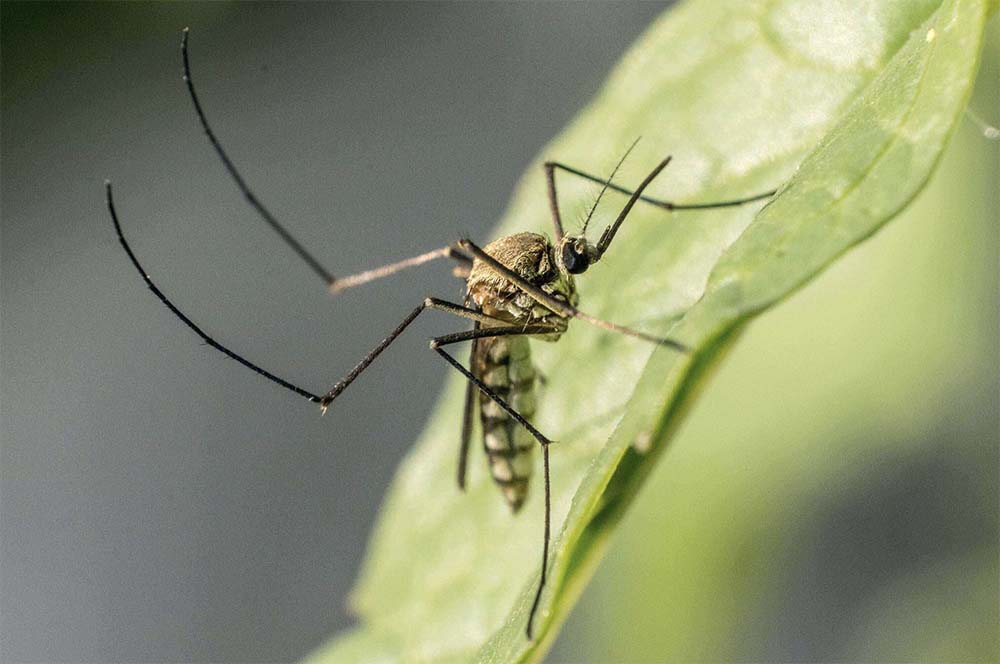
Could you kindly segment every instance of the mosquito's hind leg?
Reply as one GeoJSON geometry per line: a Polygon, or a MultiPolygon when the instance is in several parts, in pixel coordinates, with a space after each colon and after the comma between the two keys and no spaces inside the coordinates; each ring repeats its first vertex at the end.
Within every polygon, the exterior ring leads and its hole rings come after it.
{"type": "Polygon", "coordinates": [[[471,260],[451,247],[444,247],[393,263],[344,277],[337,277],[307,250],[264,205],[253,192],[222,146],[209,123],[195,88],[191,70],[188,46],[189,30],[184,28],[181,46],[185,83],[200,123],[214,150],[248,203],[306,265],[325,282],[330,292],[335,294],[356,286],[391,275],[407,268],[418,266],[438,258],[449,257],[471,265],[471,260]]]}

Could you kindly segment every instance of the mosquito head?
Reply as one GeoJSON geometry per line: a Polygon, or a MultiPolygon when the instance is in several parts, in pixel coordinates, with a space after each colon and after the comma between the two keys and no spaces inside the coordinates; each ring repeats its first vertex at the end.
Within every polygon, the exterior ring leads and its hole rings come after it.
{"type": "Polygon", "coordinates": [[[558,252],[559,260],[564,270],[570,274],[577,275],[586,271],[591,265],[599,260],[600,254],[597,248],[593,245],[582,235],[576,236],[566,236],[561,240],[558,252]]]}

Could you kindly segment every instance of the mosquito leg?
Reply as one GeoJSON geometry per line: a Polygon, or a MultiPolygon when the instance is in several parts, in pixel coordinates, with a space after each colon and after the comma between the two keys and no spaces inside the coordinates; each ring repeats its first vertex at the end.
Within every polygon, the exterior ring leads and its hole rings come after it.
{"type": "Polygon", "coordinates": [[[557,166],[552,162],[545,162],[544,167],[545,171],[549,204],[554,226],[554,240],[557,244],[562,240],[564,233],[558,202],[554,166],[557,166]]]}
{"type": "Polygon", "coordinates": [[[283,379],[278,377],[246,359],[213,339],[171,302],[153,282],[138,260],[125,238],[115,210],[111,182],[106,182],[106,199],[109,211],[120,243],[134,266],[155,296],[177,317],[209,345],[267,379],[314,403],[321,403],[321,397],[283,379]]]}
{"type": "Polygon", "coordinates": [[[552,442],[542,434],[519,413],[470,371],[463,366],[453,357],[438,345],[435,344],[436,339],[431,341],[431,347],[449,363],[473,383],[482,393],[495,402],[516,421],[526,429],[544,448],[552,442]]]}
{"type": "Polygon", "coordinates": [[[418,266],[438,258],[446,257],[454,259],[460,263],[454,270],[460,271],[471,266],[471,259],[457,251],[452,246],[447,246],[407,259],[344,277],[338,277],[329,282],[328,289],[331,294],[336,294],[353,287],[391,275],[408,268],[418,266]]]}
{"type": "MultiPolygon", "coordinates": [[[[473,383],[467,381],[462,423],[457,476],[458,488],[464,492],[466,481],[468,458],[476,402],[475,397],[476,389],[473,383]]],[[[474,339],[470,349],[470,365],[471,367],[476,350],[476,343],[474,339]]],[[[479,330],[480,324],[477,320],[474,324],[473,331],[479,330]]]]}
{"type": "Polygon", "coordinates": [[[499,274],[522,290],[536,301],[557,314],[566,318],[577,318],[603,329],[635,337],[684,352],[689,352],[688,348],[678,341],[647,334],[630,328],[597,318],[579,310],[566,302],[558,300],[523,278],[502,264],[469,240],[465,239],[459,242],[459,247],[473,255],[499,274]]]}
{"type": "MultiPolygon", "coordinates": [[[[549,326],[507,326],[480,328],[481,322],[477,320],[472,330],[441,336],[432,340],[431,347],[435,349],[440,346],[471,340],[474,341],[470,350],[470,366],[475,352],[476,340],[481,338],[511,335],[542,334],[557,331],[549,326]]],[[[469,445],[471,436],[473,413],[475,406],[475,386],[471,382],[467,384],[464,408],[458,468],[458,487],[464,491],[465,485],[469,445]]]]}
{"type": "Polygon", "coordinates": [[[189,61],[188,48],[189,29],[185,28],[182,33],[181,47],[183,64],[183,77],[190,97],[203,129],[219,158],[249,204],[257,211],[260,216],[307,265],[314,272],[328,284],[334,281],[334,275],[320,264],[318,260],[304,248],[270,212],[254,194],[221,145],[209,124],[195,89],[189,61]]]}
{"type": "Polygon", "coordinates": [[[426,298],[425,305],[429,308],[441,311],[470,320],[491,325],[505,325],[506,321],[484,314],[480,310],[457,304],[437,298],[426,298]]]}
{"type": "Polygon", "coordinates": [[[467,264],[468,259],[450,247],[444,247],[407,259],[345,277],[337,277],[325,267],[287,230],[255,195],[220,143],[209,123],[195,88],[191,71],[188,46],[189,31],[186,27],[182,34],[181,48],[185,83],[200,123],[214,150],[248,203],[259,215],[306,264],[309,268],[325,282],[331,293],[335,294],[352,287],[393,274],[407,268],[417,266],[440,257],[450,257],[467,264]]]}
{"type": "Polygon", "coordinates": [[[432,350],[443,346],[470,340],[506,336],[542,335],[558,332],[558,328],[551,325],[540,325],[509,325],[494,327],[479,328],[440,336],[433,338],[430,343],[432,350]]]}
{"type": "Polygon", "coordinates": [[[530,642],[533,638],[533,620],[541,600],[542,593],[547,580],[547,563],[549,551],[551,530],[551,491],[549,450],[547,445],[542,447],[545,508],[542,563],[539,583],[529,613],[528,622],[526,628],[526,636],[530,642]]]}
{"type": "MultiPolygon", "coordinates": [[[[549,446],[552,442],[531,425],[527,420],[440,346],[444,344],[458,342],[457,335],[446,335],[452,339],[440,337],[432,340],[431,347],[485,395],[496,403],[516,421],[528,430],[542,447],[544,484],[544,523],[543,550],[540,581],[529,613],[526,634],[530,641],[533,637],[533,622],[547,578],[547,569],[551,532],[551,490],[549,452],[549,446]]],[[[498,328],[494,330],[479,330],[483,332],[495,332],[506,328],[498,328]]],[[[477,338],[482,338],[489,335],[483,334],[477,338]]]]}
{"type": "Polygon", "coordinates": [[[495,324],[504,322],[486,315],[479,311],[460,305],[435,298],[427,298],[407,316],[403,320],[397,327],[362,359],[346,376],[335,384],[320,400],[321,409],[325,413],[330,404],[390,345],[395,341],[412,322],[424,311],[428,309],[435,309],[475,321],[495,324]]]}
{"type": "Polygon", "coordinates": [[[320,404],[324,412],[332,400],[337,396],[425,309],[436,309],[479,322],[485,322],[493,324],[503,323],[476,310],[435,298],[429,298],[407,316],[397,328],[359,363],[344,379],[325,395],[321,397],[266,370],[215,340],[205,332],[185,314],[157,287],[143,267],[124,236],[115,208],[111,183],[106,181],[106,202],[119,241],[133,265],[153,293],[166,307],[207,344],[267,379],[311,402],[320,404]]]}
{"type": "MultiPolygon", "coordinates": [[[[668,210],[688,210],[720,208],[737,206],[769,198],[775,194],[777,190],[772,190],[763,193],[743,198],[715,202],[686,204],[681,204],[642,195],[638,199],[644,202],[668,210]]],[[[592,175],[560,162],[549,161],[544,164],[548,178],[553,181],[551,188],[554,189],[554,171],[557,169],[605,186],[610,189],[626,195],[633,195],[633,191],[612,182],[610,178],[607,179],[592,175]]]]}

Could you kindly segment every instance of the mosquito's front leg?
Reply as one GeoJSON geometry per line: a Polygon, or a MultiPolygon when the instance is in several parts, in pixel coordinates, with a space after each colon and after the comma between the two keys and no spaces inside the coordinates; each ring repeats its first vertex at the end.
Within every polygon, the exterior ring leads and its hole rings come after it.
{"type": "Polygon", "coordinates": [[[638,338],[685,352],[690,351],[686,346],[675,340],[655,336],[591,316],[564,301],[559,300],[528,281],[495,259],[470,240],[466,239],[460,241],[458,246],[469,253],[516,286],[536,301],[563,318],[576,318],[607,330],[638,338]]]}
{"type": "MultiPolygon", "coordinates": [[[[669,211],[680,210],[696,210],[732,207],[738,206],[772,197],[777,190],[772,190],[743,198],[701,203],[677,203],[642,195],[638,196],[640,201],[669,211]]],[[[555,200],[555,182],[554,173],[557,169],[601,185],[628,196],[632,195],[634,191],[616,184],[611,179],[592,175],[564,163],[553,161],[549,161],[544,164],[547,179],[551,193],[550,202],[555,200]]],[[[554,217],[558,218],[557,208],[554,217]]]]}

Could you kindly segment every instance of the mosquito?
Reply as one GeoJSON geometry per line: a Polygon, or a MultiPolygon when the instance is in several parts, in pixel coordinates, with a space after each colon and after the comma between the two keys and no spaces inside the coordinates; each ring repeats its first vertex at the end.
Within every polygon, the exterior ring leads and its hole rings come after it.
{"type": "Polygon", "coordinates": [[[532,362],[529,340],[556,342],[566,332],[571,318],[685,354],[689,349],[679,341],[647,333],[592,316],[579,309],[574,279],[602,259],[634,205],[639,201],[669,211],[698,210],[732,207],[766,199],[776,192],[770,191],[750,197],[710,203],[679,204],[642,195],[644,191],[671,161],[669,156],[657,164],[633,191],[612,182],[635,142],[605,179],[559,162],[544,162],[554,239],[528,231],[499,238],[481,248],[469,238],[413,257],[343,277],[335,276],[295,239],[254,194],[221,145],[209,123],[194,86],[189,59],[188,29],[183,29],[181,44],[184,82],[201,126],[214,150],[248,203],[298,257],[321,279],[332,295],[443,257],[455,261],[454,274],[466,280],[466,293],[462,304],[428,296],[326,393],[314,393],[272,373],[215,340],[175,305],[153,282],[124,236],[114,204],[110,180],[105,182],[107,207],[119,241],[131,262],[154,295],[204,342],[258,374],[318,406],[323,413],[421,313],[430,310],[442,311],[473,322],[471,329],[432,338],[429,346],[468,381],[459,444],[457,484],[464,491],[473,421],[478,409],[484,450],[492,477],[513,514],[524,505],[534,465],[533,453],[536,446],[541,448],[544,488],[544,526],[540,576],[526,626],[527,639],[533,640],[533,623],[546,583],[551,531],[550,440],[532,425],[538,376],[532,362]],[[555,177],[557,170],[602,185],[579,234],[565,234],[558,203],[555,177]],[[585,235],[598,203],[609,189],[630,197],[617,216],[593,243],[585,235]],[[468,369],[444,348],[464,341],[472,342],[468,369]]]}

